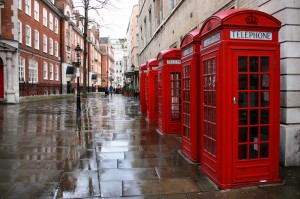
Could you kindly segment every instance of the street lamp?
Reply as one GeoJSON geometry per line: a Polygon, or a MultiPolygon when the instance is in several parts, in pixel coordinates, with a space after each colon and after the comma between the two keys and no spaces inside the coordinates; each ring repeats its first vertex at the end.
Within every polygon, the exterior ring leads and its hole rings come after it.
{"type": "Polygon", "coordinates": [[[76,48],[75,48],[77,59],[77,69],[76,73],[77,79],[77,111],[81,111],[80,93],[79,83],[80,73],[80,53],[82,50],[79,45],[78,43],[76,48]]]}

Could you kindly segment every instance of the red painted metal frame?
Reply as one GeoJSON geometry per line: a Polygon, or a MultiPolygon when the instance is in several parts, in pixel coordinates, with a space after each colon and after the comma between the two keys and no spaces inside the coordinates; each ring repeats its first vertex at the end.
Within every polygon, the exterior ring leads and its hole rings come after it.
{"type": "Polygon", "coordinates": [[[182,60],[182,146],[181,150],[191,161],[196,162],[200,162],[200,132],[199,117],[200,115],[199,110],[200,92],[199,94],[200,86],[200,63],[199,65],[200,57],[200,46],[199,29],[197,29],[187,34],[186,34],[181,43],[180,47],[183,53],[182,60]]]}
{"type": "Polygon", "coordinates": [[[145,63],[140,66],[140,109],[141,113],[146,114],[147,112],[146,100],[145,85],[146,76],[147,70],[146,63],[145,63]]]}
{"type": "Polygon", "coordinates": [[[201,47],[200,62],[201,66],[200,75],[204,80],[200,90],[201,100],[200,110],[201,114],[199,122],[201,127],[201,148],[200,152],[201,160],[200,168],[222,189],[280,182],[279,173],[279,142],[280,112],[280,62],[278,34],[281,24],[277,19],[265,13],[259,11],[242,9],[223,11],[208,18],[204,23],[200,31],[201,47]],[[230,37],[230,31],[236,31],[263,32],[272,33],[272,37],[267,40],[250,39],[230,37]],[[261,85],[265,76],[269,77],[269,90],[265,90],[261,85]],[[242,77],[248,78],[247,85],[248,90],[241,90],[242,77]],[[264,93],[268,93],[268,106],[264,108],[263,101],[264,93]],[[257,72],[252,72],[249,67],[253,64],[260,68],[257,72]],[[247,72],[238,72],[238,66],[247,66],[247,72]],[[254,90],[251,86],[254,79],[259,87],[254,90]],[[265,64],[271,67],[267,73],[262,70],[265,64]],[[246,100],[242,99],[242,94],[247,95],[246,100]],[[263,63],[262,59],[268,59],[267,63],[263,63]],[[253,106],[254,101],[259,105],[253,106]],[[252,64],[251,60],[258,60],[252,64]],[[253,118],[251,113],[256,113],[253,118]],[[244,59],[244,62],[238,60],[244,59]],[[269,129],[266,131],[262,128],[269,129]]]}
{"type": "Polygon", "coordinates": [[[0,99],[3,98],[4,98],[4,71],[3,62],[1,58],[0,59],[0,99]]]}
{"type": "Polygon", "coordinates": [[[158,62],[156,58],[155,58],[148,60],[146,64],[147,66],[147,72],[148,70],[147,77],[148,87],[146,92],[148,101],[147,104],[147,116],[146,120],[150,122],[154,121],[158,121],[158,97],[157,93],[158,81],[158,71],[157,73],[158,66],[158,62]]]}
{"type": "Polygon", "coordinates": [[[158,123],[159,123],[157,131],[162,134],[181,134],[181,106],[180,97],[181,99],[180,90],[180,83],[181,79],[180,78],[182,70],[181,65],[181,61],[182,53],[180,49],[176,48],[172,48],[160,52],[157,56],[158,64],[158,79],[159,85],[158,98],[159,116],[158,123]]]}

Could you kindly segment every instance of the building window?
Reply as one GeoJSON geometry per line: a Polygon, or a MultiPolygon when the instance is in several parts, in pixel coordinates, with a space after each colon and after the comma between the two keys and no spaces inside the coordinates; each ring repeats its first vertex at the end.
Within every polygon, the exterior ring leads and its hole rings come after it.
{"type": "Polygon", "coordinates": [[[54,76],[53,71],[53,64],[50,64],[50,80],[53,80],[53,74],[54,76]]]}
{"type": "Polygon", "coordinates": [[[18,9],[22,10],[22,0],[18,0],[18,9]]]}
{"type": "Polygon", "coordinates": [[[26,44],[27,46],[31,46],[31,27],[27,25],[26,26],[26,44]]]}
{"type": "Polygon", "coordinates": [[[44,7],[43,9],[43,25],[47,27],[47,19],[48,21],[47,15],[47,11],[44,7]]]}
{"type": "Polygon", "coordinates": [[[51,12],[49,15],[49,26],[50,30],[54,31],[53,30],[53,16],[51,12]]]}
{"type": "Polygon", "coordinates": [[[34,4],[34,19],[37,21],[39,21],[39,5],[37,1],[35,1],[34,4]]]}
{"type": "Polygon", "coordinates": [[[35,49],[39,49],[39,33],[36,29],[35,31],[34,40],[34,45],[35,49]]]}
{"type": "Polygon", "coordinates": [[[25,82],[25,59],[23,57],[19,57],[19,61],[18,59],[19,63],[19,82],[25,82]]]}
{"type": "Polygon", "coordinates": [[[25,13],[30,16],[31,16],[31,0],[25,0],[25,13]]]}
{"type": "Polygon", "coordinates": [[[56,17],[55,19],[54,23],[55,21],[54,27],[55,25],[55,33],[58,34],[58,19],[56,17]]]}
{"type": "Polygon", "coordinates": [[[58,43],[59,42],[55,41],[55,56],[58,57],[58,43]]]}
{"type": "Polygon", "coordinates": [[[19,43],[22,43],[22,22],[18,21],[18,39],[19,43]]]}
{"type": "Polygon", "coordinates": [[[38,64],[37,62],[33,60],[29,60],[29,82],[33,83],[37,83],[38,79],[38,64]]]}
{"type": "Polygon", "coordinates": [[[55,80],[58,81],[59,81],[58,70],[58,65],[56,65],[55,68],[55,80]]]}
{"type": "Polygon", "coordinates": [[[53,40],[51,37],[49,40],[49,54],[52,55],[53,55],[53,40]]]}
{"type": "Polygon", "coordinates": [[[43,35],[43,52],[47,53],[47,36],[45,35],[43,35]]]}
{"type": "Polygon", "coordinates": [[[46,79],[44,80],[48,79],[48,64],[45,62],[44,61],[43,68],[43,79],[46,79]]]}

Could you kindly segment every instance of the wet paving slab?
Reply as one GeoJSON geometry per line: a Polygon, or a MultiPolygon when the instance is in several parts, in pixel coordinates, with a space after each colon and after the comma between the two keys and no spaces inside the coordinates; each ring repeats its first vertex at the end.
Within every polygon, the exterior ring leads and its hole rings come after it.
{"type": "Polygon", "coordinates": [[[300,198],[299,186],[300,172],[298,168],[289,170],[283,168],[281,172],[287,180],[288,186],[261,188],[257,187],[227,190],[221,190],[201,172],[197,164],[191,164],[178,153],[181,145],[181,137],[177,135],[161,135],[156,132],[157,123],[147,122],[144,115],[139,112],[139,99],[120,95],[106,96],[94,94],[82,100],[82,109],[80,113],[76,112],[76,98],[66,98],[57,100],[14,105],[0,105],[0,167],[0,198],[101,198],[156,199],[163,198],[168,199],[213,198],[281,198],[286,195],[290,198],[300,198]]]}

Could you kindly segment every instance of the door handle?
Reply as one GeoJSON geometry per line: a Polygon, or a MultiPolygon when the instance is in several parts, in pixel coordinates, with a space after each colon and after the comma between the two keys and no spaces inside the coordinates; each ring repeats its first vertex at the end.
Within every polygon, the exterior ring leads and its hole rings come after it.
{"type": "Polygon", "coordinates": [[[233,104],[236,104],[236,97],[233,97],[233,104]]]}

